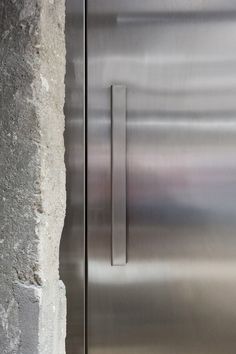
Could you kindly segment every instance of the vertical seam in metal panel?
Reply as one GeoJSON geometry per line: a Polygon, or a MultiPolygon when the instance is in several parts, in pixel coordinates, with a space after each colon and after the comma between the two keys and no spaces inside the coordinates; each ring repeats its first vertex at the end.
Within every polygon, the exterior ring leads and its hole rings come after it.
{"type": "Polygon", "coordinates": [[[87,306],[88,286],[88,265],[87,242],[87,0],[83,0],[83,30],[84,36],[83,43],[84,41],[83,47],[84,46],[83,50],[84,54],[84,258],[85,262],[84,267],[85,267],[84,280],[84,353],[87,354],[88,352],[88,338],[87,334],[88,330],[88,318],[87,320],[88,314],[87,306]]]}

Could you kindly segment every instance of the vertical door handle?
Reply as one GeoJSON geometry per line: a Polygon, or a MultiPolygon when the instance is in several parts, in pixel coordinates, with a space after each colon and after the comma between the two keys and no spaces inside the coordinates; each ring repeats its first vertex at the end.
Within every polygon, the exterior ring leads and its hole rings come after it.
{"type": "Polygon", "coordinates": [[[127,255],[126,224],[126,87],[122,85],[112,85],[111,90],[111,128],[112,132],[111,143],[111,157],[112,189],[112,266],[118,266],[125,265],[127,262],[127,255]]]}

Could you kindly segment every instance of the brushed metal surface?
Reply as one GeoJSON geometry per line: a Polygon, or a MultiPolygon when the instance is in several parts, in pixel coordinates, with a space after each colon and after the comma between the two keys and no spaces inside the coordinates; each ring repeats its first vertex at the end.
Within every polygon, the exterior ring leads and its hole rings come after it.
{"type": "Polygon", "coordinates": [[[67,354],[85,354],[85,309],[84,305],[85,299],[84,295],[85,289],[85,251],[84,228],[84,212],[85,208],[84,199],[84,108],[84,31],[83,0],[70,0],[66,2],[66,27],[65,31],[66,41],[66,65],[65,88],[65,151],[66,177],[67,205],[65,223],[62,236],[60,252],[60,273],[63,281],[66,287],[67,305],[67,326],[66,349],[67,354]]]}
{"type": "Polygon", "coordinates": [[[112,221],[112,265],[117,266],[126,265],[126,252],[127,254],[126,245],[126,157],[127,153],[126,148],[126,87],[122,85],[112,85],[111,90],[111,126],[112,130],[111,141],[111,146],[112,190],[112,221]]]}
{"type": "Polygon", "coordinates": [[[140,1],[88,0],[88,221],[88,354],[235,354],[236,340],[236,67],[236,22],[234,1],[140,1]],[[110,87],[114,82],[126,85],[127,89],[127,224],[128,262],[125,267],[112,267],[110,261],[111,245],[111,126],[110,87]],[[164,6],[169,9],[162,12],[164,6]]]}

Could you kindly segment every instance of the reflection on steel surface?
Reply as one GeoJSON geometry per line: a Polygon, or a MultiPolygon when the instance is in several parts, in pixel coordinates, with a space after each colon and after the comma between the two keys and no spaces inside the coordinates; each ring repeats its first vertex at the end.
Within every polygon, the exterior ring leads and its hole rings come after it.
{"type": "Polygon", "coordinates": [[[60,262],[60,270],[61,276],[66,286],[67,304],[67,327],[66,350],[66,354],[84,354],[85,347],[84,338],[85,334],[84,321],[84,284],[85,278],[84,235],[84,133],[84,118],[83,89],[84,81],[83,38],[83,0],[70,0],[66,2],[66,48],[67,52],[66,59],[66,68],[65,87],[66,91],[65,104],[65,160],[67,172],[67,181],[66,185],[67,193],[67,206],[65,222],[61,243],[60,262]]]}

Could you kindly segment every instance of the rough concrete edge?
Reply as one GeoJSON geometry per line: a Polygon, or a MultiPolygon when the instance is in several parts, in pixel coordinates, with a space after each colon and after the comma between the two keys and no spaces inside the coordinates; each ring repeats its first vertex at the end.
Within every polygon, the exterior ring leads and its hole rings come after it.
{"type": "Polygon", "coordinates": [[[41,138],[39,150],[40,158],[42,212],[37,213],[37,221],[36,230],[39,240],[39,265],[38,276],[41,289],[39,307],[39,322],[38,345],[38,354],[65,354],[66,322],[66,301],[65,286],[59,278],[59,246],[64,222],[66,202],[65,183],[64,144],[64,114],[63,110],[65,95],[65,87],[64,83],[65,73],[65,37],[64,33],[65,23],[65,0],[52,0],[48,1],[40,0],[41,5],[40,20],[40,36],[39,59],[40,67],[39,74],[32,86],[34,93],[35,104],[39,119],[41,138]],[[52,157],[58,160],[59,170],[56,170],[58,184],[54,192],[53,171],[54,165],[49,163],[52,157]],[[53,223],[57,224],[55,228],[52,232],[53,223]],[[47,132],[53,130],[52,134],[47,132]]]}
{"type": "MultiPolygon", "coordinates": [[[[25,110],[28,106],[32,108],[32,112],[27,112],[33,129],[41,134],[35,141],[35,152],[32,156],[30,164],[24,167],[27,172],[31,173],[32,168],[36,166],[35,175],[31,176],[36,187],[32,189],[28,203],[31,207],[32,229],[27,230],[29,234],[28,244],[22,245],[21,254],[13,251],[13,244],[20,236],[19,229],[15,234],[15,238],[10,239],[9,263],[7,283],[9,288],[9,294],[4,305],[0,305],[0,313],[6,329],[8,343],[3,344],[0,349],[3,354],[65,354],[65,328],[66,306],[65,289],[59,278],[58,270],[59,246],[65,211],[65,188],[64,177],[65,173],[64,160],[63,132],[64,128],[63,101],[63,84],[59,83],[59,97],[57,101],[57,86],[54,84],[54,91],[48,92],[47,77],[57,80],[57,72],[50,72],[53,61],[48,62],[40,47],[43,43],[46,52],[53,52],[53,46],[60,46],[64,40],[63,36],[65,11],[64,0],[25,0],[18,3],[3,0],[2,6],[6,6],[9,11],[11,5],[22,11],[13,15],[13,24],[11,28],[15,30],[21,20],[19,32],[29,30],[32,39],[25,40],[26,47],[24,52],[20,53],[23,59],[22,68],[26,71],[22,73],[32,75],[33,82],[26,79],[24,75],[18,80],[26,81],[26,86],[22,92],[17,92],[19,102],[24,102],[18,108],[18,113],[21,118],[21,122],[25,122],[26,118],[25,110]],[[43,211],[43,203],[47,203],[48,195],[46,190],[50,188],[52,181],[52,174],[48,173],[46,178],[41,175],[44,168],[52,169],[49,163],[50,157],[53,153],[54,145],[47,146],[48,138],[46,133],[51,109],[58,113],[59,119],[52,118],[59,135],[58,165],[61,173],[60,186],[62,195],[59,201],[59,210],[56,215],[59,225],[50,236],[50,226],[53,218],[53,207],[51,212],[46,205],[43,211]],[[53,44],[47,34],[47,21],[51,22],[52,30],[51,37],[53,44]],[[44,255],[48,245],[53,255],[52,260],[44,255]],[[31,20],[34,21],[35,32],[31,32],[33,27],[27,27],[31,20]],[[54,107],[44,105],[46,101],[50,102],[50,96],[54,107]],[[61,15],[60,21],[54,23],[54,19],[61,15]],[[47,270],[51,270],[51,277],[47,275],[47,270]],[[54,33],[58,35],[59,31],[61,37],[54,37],[54,33]],[[34,245],[26,252],[27,246],[34,245]],[[46,225],[50,217],[50,225],[46,225]],[[7,328],[11,329],[9,334],[7,328]],[[41,174],[39,181],[38,174],[41,174]],[[21,256],[26,254],[25,258],[21,256]],[[34,118],[31,114],[35,114],[34,118]]],[[[13,83],[16,78],[17,66],[15,65],[9,76],[13,83]]],[[[64,59],[59,58],[56,62],[61,66],[65,66],[64,59]]],[[[29,132],[29,139],[36,139],[32,132],[29,132]]],[[[24,36],[19,36],[19,43],[24,42],[24,36]]],[[[58,56],[66,55],[63,51],[58,50],[58,56]]],[[[12,188],[18,187],[19,182],[16,181],[12,188]]],[[[57,200],[55,192],[51,199],[57,200]]],[[[63,82],[62,73],[58,76],[63,82]]],[[[12,62],[8,61],[11,69],[12,62]]],[[[21,230],[22,235],[27,231],[21,230]]],[[[8,42],[7,49],[11,48],[8,42]]],[[[17,118],[17,113],[12,117],[17,118]]],[[[33,149],[30,144],[28,149],[33,149]]],[[[26,144],[26,140],[20,147],[26,144]]],[[[20,213],[20,209],[15,209],[20,213]]],[[[9,170],[11,166],[9,162],[9,170]]]]}

